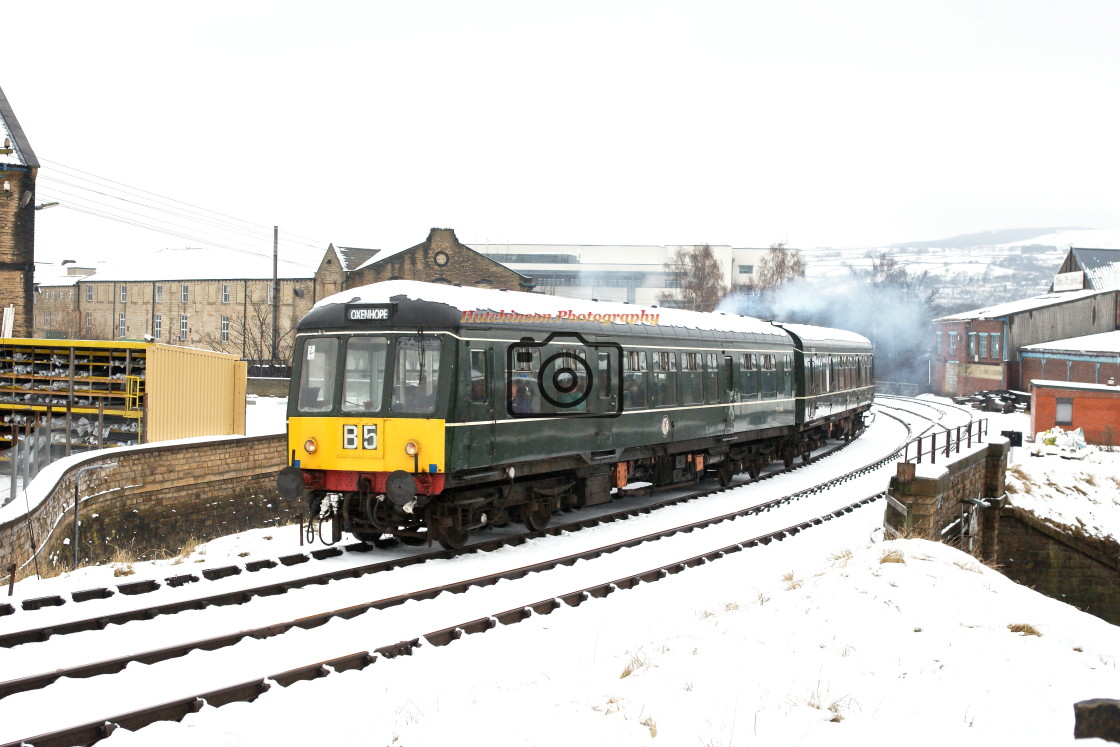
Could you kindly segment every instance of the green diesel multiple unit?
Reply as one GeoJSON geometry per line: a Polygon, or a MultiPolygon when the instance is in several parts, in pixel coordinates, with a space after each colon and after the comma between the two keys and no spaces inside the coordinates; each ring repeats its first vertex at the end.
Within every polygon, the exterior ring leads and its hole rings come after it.
{"type": "Polygon", "coordinates": [[[447,547],[462,547],[471,531],[516,520],[540,530],[559,509],[608,502],[613,490],[638,480],[660,485],[696,480],[708,472],[727,485],[736,473],[758,474],[772,460],[790,464],[830,438],[850,438],[860,430],[873,393],[872,348],[867,338],[841,330],[769,322],[727,314],[711,314],[405,281],[387,281],[326,297],[299,323],[288,413],[289,466],[279,476],[280,489],[287,497],[306,496],[314,515],[333,516],[336,528],[371,541],[394,535],[406,541],[435,540],[447,547]]]}

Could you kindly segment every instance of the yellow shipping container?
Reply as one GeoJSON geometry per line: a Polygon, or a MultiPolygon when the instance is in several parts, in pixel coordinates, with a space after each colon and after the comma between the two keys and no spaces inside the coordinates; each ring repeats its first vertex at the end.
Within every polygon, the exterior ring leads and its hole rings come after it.
{"type": "Polygon", "coordinates": [[[0,449],[31,429],[51,420],[54,444],[66,444],[67,451],[131,443],[142,443],[188,437],[245,433],[246,364],[234,356],[198,349],[143,342],[0,338],[0,449]]]}

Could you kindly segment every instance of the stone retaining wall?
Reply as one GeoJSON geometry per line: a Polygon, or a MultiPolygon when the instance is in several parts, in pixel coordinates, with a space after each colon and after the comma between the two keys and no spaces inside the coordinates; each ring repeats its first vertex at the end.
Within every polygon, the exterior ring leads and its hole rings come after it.
{"type": "Polygon", "coordinates": [[[292,523],[303,508],[298,501],[285,501],[276,490],[276,474],[286,464],[285,435],[231,437],[202,442],[156,445],[99,451],[84,459],[71,461],[58,478],[46,499],[27,516],[0,525],[0,578],[12,563],[20,567],[19,578],[33,571],[33,547],[37,547],[40,568],[54,560],[69,568],[73,555],[73,545],[66,543],[73,533],[74,479],[81,467],[116,462],[115,468],[86,471],[80,479],[78,560],[83,563],[108,560],[120,548],[141,557],[167,552],[174,555],[190,539],[204,540],[254,528],[292,523]]]}
{"type": "Polygon", "coordinates": [[[1078,538],[1068,532],[1044,522],[1032,514],[1014,506],[1005,506],[1000,513],[1001,525],[997,559],[1005,575],[1044,594],[1063,601],[1114,624],[1120,624],[1120,558],[1106,548],[1094,546],[1087,538],[1078,538]]]}

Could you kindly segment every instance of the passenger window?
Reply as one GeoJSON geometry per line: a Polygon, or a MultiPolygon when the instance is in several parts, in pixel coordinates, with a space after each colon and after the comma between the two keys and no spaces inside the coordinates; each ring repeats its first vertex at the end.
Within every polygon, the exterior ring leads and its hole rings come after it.
{"type": "Polygon", "coordinates": [[[776,381],[775,356],[771,354],[764,354],[761,356],[761,386],[760,386],[762,398],[773,399],[776,395],[776,381]]]}
{"type": "Polygon", "coordinates": [[[719,389],[719,377],[718,358],[716,354],[708,352],[705,356],[705,392],[706,398],[709,403],[718,403],[720,398],[719,389]]]}
{"type": "Polygon", "coordinates": [[[470,350],[470,375],[471,379],[470,398],[471,403],[484,403],[488,401],[489,380],[488,369],[488,359],[486,350],[470,350]]]}
{"type": "Polygon", "coordinates": [[[598,361],[597,374],[598,378],[596,385],[598,388],[598,397],[602,399],[609,399],[613,393],[612,376],[610,354],[606,353],[598,353],[598,361]]]}
{"type": "Polygon", "coordinates": [[[624,409],[639,409],[647,407],[646,386],[647,356],[646,351],[626,351],[624,359],[624,370],[623,374],[624,384],[624,409]]]}
{"type": "Polygon", "coordinates": [[[792,369],[793,367],[792,356],[788,355],[784,355],[782,361],[783,361],[782,376],[783,385],[782,390],[784,396],[787,397],[791,396],[793,391],[792,382],[792,369]]]}
{"type": "Polygon", "coordinates": [[[347,412],[378,412],[382,406],[382,393],[384,389],[388,341],[383,337],[351,337],[346,344],[346,357],[342,411],[347,412]]]}
{"type": "Polygon", "coordinates": [[[332,408],[334,399],[333,390],[335,383],[336,363],[338,344],[337,338],[311,338],[305,342],[301,361],[300,384],[297,406],[300,412],[327,412],[332,408]]]}
{"type": "Polygon", "coordinates": [[[435,410],[439,370],[440,348],[440,341],[433,337],[418,337],[399,337],[396,342],[397,352],[393,376],[394,380],[392,412],[415,414],[432,414],[435,410]]]}
{"type": "Polygon", "coordinates": [[[682,354],[682,404],[697,404],[703,402],[703,385],[702,354],[689,352],[682,354]]]}
{"type": "Polygon", "coordinates": [[[658,352],[653,354],[653,407],[675,406],[677,402],[676,383],[676,372],[677,368],[676,353],[658,352]]]}
{"type": "Polygon", "coordinates": [[[758,392],[758,374],[757,370],[758,366],[757,355],[753,354],[742,354],[740,364],[740,386],[741,400],[753,400],[757,398],[758,392]]]}

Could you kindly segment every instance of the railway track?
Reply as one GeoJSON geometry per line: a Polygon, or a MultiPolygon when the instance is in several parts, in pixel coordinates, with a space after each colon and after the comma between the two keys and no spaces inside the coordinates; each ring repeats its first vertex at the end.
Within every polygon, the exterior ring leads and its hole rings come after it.
{"type": "MultiPolygon", "coordinates": [[[[725,488],[700,490],[636,506],[629,506],[552,525],[544,529],[476,541],[463,550],[438,550],[300,576],[287,575],[281,580],[181,599],[173,599],[120,612],[93,615],[75,620],[50,623],[35,627],[0,634],[0,648],[42,641],[54,636],[99,629],[114,625],[192,610],[247,603],[258,597],[272,596],[305,587],[395,570],[435,560],[443,560],[470,553],[489,552],[505,547],[519,545],[539,537],[554,536],[627,519],[789,473],[825,458],[845,448],[848,443],[839,443],[814,455],[810,460],[764,473],[758,477],[735,482],[725,488]]],[[[196,573],[179,574],[158,580],[146,579],[117,584],[114,588],[100,587],[71,592],[71,601],[78,604],[107,599],[117,595],[135,597],[166,588],[182,588],[206,581],[217,581],[245,574],[267,575],[267,571],[337,558],[346,554],[365,554],[375,549],[370,545],[360,542],[338,547],[327,547],[234,565],[206,569],[196,573]]],[[[0,617],[25,612],[53,609],[69,603],[61,594],[23,600],[19,609],[8,603],[0,604],[0,617]]]]}
{"type": "MultiPolygon", "coordinates": [[[[132,729],[160,720],[179,719],[205,704],[216,706],[231,702],[251,701],[275,684],[281,686],[335,672],[364,668],[378,660],[408,654],[421,645],[442,646],[467,635],[514,623],[534,614],[541,614],[660,579],[731,554],[784,539],[812,529],[882,498],[878,491],[862,499],[775,529],[638,572],[507,608],[412,637],[407,637],[364,651],[285,670],[269,677],[248,680],[232,686],[210,689],[196,695],[105,718],[22,741],[33,745],[72,745],[94,743],[119,726],[132,729]]],[[[188,651],[221,649],[248,638],[273,638],[294,629],[311,629],[334,619],[351,619],[372,610],[385,610],[412,601],[421,602],[473,588],[483,588],[574,564],[741,518],[774,511],[871,472],[896,459],[902,445],[887,456],[806,489],[750,507],[552,559],[481,576],[239,632],[0,683],[0,698],[44,687],[62,677],[81,678],[119,671],[130,663],[151,663],[184,656],[188,651]]],[[[591,520],[598,524],[709,495],[736,489],[742,484],[702,491],[591,520]]],[[[494,542],[514,545],[544,534],[558,534],[583,523],[579,521],[518,537],[480,543],[463,552],[476,553],[494,542]]],[[[401,567],[396,560],[386,564],[371,564],[304,579],[309,584],[374,572],[374,566],[401,567]]],[[[457,553],[442,551],[418,556],[412,562],[451,557],[457,553]]]]}

